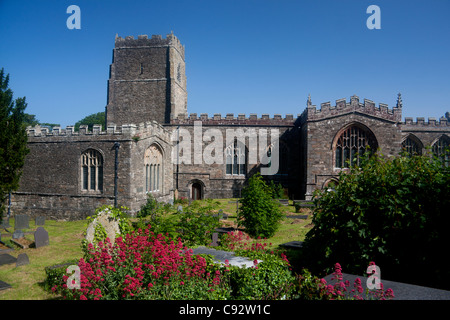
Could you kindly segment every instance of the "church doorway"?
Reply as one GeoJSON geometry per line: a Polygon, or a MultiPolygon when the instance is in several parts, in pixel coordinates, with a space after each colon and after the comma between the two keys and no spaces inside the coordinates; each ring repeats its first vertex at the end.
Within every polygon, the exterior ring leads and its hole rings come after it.
{"type": "Polygon", "coordinates": [[[192,188],[191,193],[192,200],[201,200],[202,198],[202,185],[200,183],[196,182],[192,184],[192,188]]]}

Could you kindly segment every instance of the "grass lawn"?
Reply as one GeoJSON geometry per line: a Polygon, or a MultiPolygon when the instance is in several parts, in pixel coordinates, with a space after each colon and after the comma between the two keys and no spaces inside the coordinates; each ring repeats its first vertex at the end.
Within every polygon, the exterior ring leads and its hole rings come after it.
{"type": "MultiPolygon", "coordinates": [[[[44,227],[49,235],[49,246],[37,248],[22,249],[13,244],[15,250],[7,253],[16,258],[20,253],[27,253],[31,264],[18,267],[13,264],[4,265],[0,266],[0,279],[13,287],[0,292],[0,300],[38,300],[55,299],[55,296],[46,292],[42,286],[45,279],[45,267],[63,263],[69,260],[82,258],[81,243],[87,224],[86,220],[80,221],[62,221],[46,220],[44,227]]],[[[258,241],[272,244],[268,247],[275,248],[280,244],[291,241],[302,241],[310,228],[311,218],[309,215],[308,219],[298,219],[284,218],[278,231],[272,238],[258,241]]],[[[217,211],[221,209],[229,216],[227,220],[223,220],[223,227],[231,226],[236,227],[236,204],[228,202],[237,199],[218,199],[217,211]]],[[[34,240],[33,232],[36,228],[34,221],[30,218],[30,229],[24,230],[26,238],[34,240]]],[[[281,207],[289,215],[296,214],[294,206],[281,207]]],[[[8,245],[10,237],[5,235],[6,231],[2,228],[2,241],[8,245]]],[[[11,227],[7,229],[13,233],[14,227],[14,219],[10,219],[11,227]]],[[[308,214],[310,210],[306,209],[299,214],[308,214]]]]}

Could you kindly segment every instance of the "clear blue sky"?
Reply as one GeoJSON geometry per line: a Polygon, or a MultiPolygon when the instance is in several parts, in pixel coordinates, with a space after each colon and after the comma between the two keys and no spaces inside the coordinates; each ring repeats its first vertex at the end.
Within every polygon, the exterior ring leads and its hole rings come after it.
{"type": "Polygon", "coordinates": [[[160,34],[164,37],[172,30],[185,46],[189,113],[225,113],[290,114],[299,115],[305,108],[308,93],[318,107],[324,102],[345,98],[349,100],[352,94],[394,107],[398,92],[402,92],[404,117],[442,117],[450,108],[450,0],[415,1],[353,0],[308,1],[290,0],[190,0],[178,1],[46,0],[25,1],[0,0],[0,64],[10,76],[10,86],[16,98],[26,96],[28,104],[27,112],[36,115],[41,122],[59,123],[64,127],[71,124],[90,114],[103,111],[106,104],[106,88],[115,36],[160,34]],[[81,30],[70,30],[66,27],[67,7],[73,3],[81,8],[81,30]],[[367,7],[373,4],[381,8],[381,30],[370,30],[366,27],[367,7]]]}

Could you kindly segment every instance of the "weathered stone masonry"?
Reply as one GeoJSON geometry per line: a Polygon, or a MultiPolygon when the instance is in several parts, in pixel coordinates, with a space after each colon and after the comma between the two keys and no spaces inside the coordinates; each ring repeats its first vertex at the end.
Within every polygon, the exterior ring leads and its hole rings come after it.
{"type": "MultiPolygon", "coordinates": [[[[73,127],[48,129],[39,127],[28,128],[28,146],[30,150],[24,167],[19,190],[12,194],[12,214],[43,215],[50,219],[80,220],[93,213],[102,204],[114,204],[115,142],[119,142],[117,203],[130,208],[131,213],[137,212],[150,194],[164,202],[175,197],[206,198],[240,197],[243,186],[251,175],[261,170],[261,163],[250,163],[249,155],[253,150],[248,136],[243,144],[225,140],[229,130],[279,132],[279,172],[266,178],[282,183],[290,199],[309,199],[315,189],[326,187],[329,182],[335,180],[348,161],[358,161],[361,152],[368,146],[390,156],[396,156],[403,150],[424,154],[429,146],[438,155],[450,142],[450,125],[447,118],[429,119],[419,118],[415,121],[407,116],[402,123],[403,105],[399,94],[396,107],[390,108],[381,102],[377,107],[373,101],[352,96],[349,101],[338,99],[332,107],[330,102],[322,103],[319,109],[308,99],[302,114],[281,116],[233,114],[188,114],[184,47],[172,33],[164,39],[158,35],[120,38],[116,36],[108,83],[106,114],[107,128],[103,132],[98,124],[90,133],[85,126],[81,126],[79,132],[74,132],[73,127]],[[203,158],[192,147],[189,164],[176,164],[172,157],[177,154],[176,131],[185,130],[193,137],[196,124],[201,124],[202,137],[213,129],[223,137],[224,162],[220,163],[196,163],[195,159],[203,158]],[[226,156],[235,159],[232,165],[226,165],[226,156]]],[[[203,151],[212,142],[212,136],[199,142],[203,151]]]]}

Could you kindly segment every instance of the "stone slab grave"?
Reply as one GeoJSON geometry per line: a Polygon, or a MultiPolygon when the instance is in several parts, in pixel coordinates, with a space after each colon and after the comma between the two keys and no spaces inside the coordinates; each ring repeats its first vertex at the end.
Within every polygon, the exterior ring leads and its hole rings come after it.
{"type": "Polygon", "coordinates": [[[35,232],[34,235],[35,243],[35,247],[37,248],[49,245],[49,239],[48,232],[42,227],[38,227],[35,232]]]}
{"type": "Polygon", "coordinates": [[[288,206],[289,204],[289,200],[287,199],[277,199],[277,201],[281,204],[285,206],[288,206]]]}
{"type": "Polygon", "coordinates": [[[16,230],[21,229],[19,230],[25,229],[29,229],[29,217],[26,215],[17,215],[13,218],[15,219],[14,229],[16,230]]]}
{"type": "Polygon", "coordinates": [[[302,247],[303,243],[302,241],[291,241],[291,242],[280,244],[280,246],[287,248],[294,249],[298,249],[302,247]]]}
{"type": "Polygon", "coordinates": [[[286,218],[297,219],[307,219],[308,217],[308,215],[286,215],[286,218]]]}
{"type": "MultiPolygon", "coordinates": [[[[386,280],[382,279],[382,271],[381,274],[381,281],[384,290],[392,289],[394,293],[394,297],[393,300],[450,300],[450,291],[432,288],[386,280]]],[[[347,279],[350,283],[350,288],[353,288],[353,284],[356,278],[360,278],[362,287],[367,289],[367,277],[348,274],[343,273],[343,281],[344,283],[347,279]]],[[[324,277],[328,284],[334,284],[335,282],[330,279],[334,276],[331,274],[324,277]]]]}
{"type": "MultiPolygon", "coordinates": [[[[227,259],[229,264],[235,266],[248,268],[254,266],[254,260],[245,257],[235,256],[234,252],[213,249],[202,246],[192,249],[194,254],[205,254],[213,256],[214,260],[220,263],[224,264],[227,259]]],[[[262,262],[262,260],[257,260],[258,263],[262,262]]]]}
{"type": "Polygon", "coordinates": [[[16,229],[12,235],[12,237],[11,241],[15,244],[23,249],[26,249],[31,247],[34,246],[34,242],[26,238],[24,233],[22,230],[16,229]]]}

